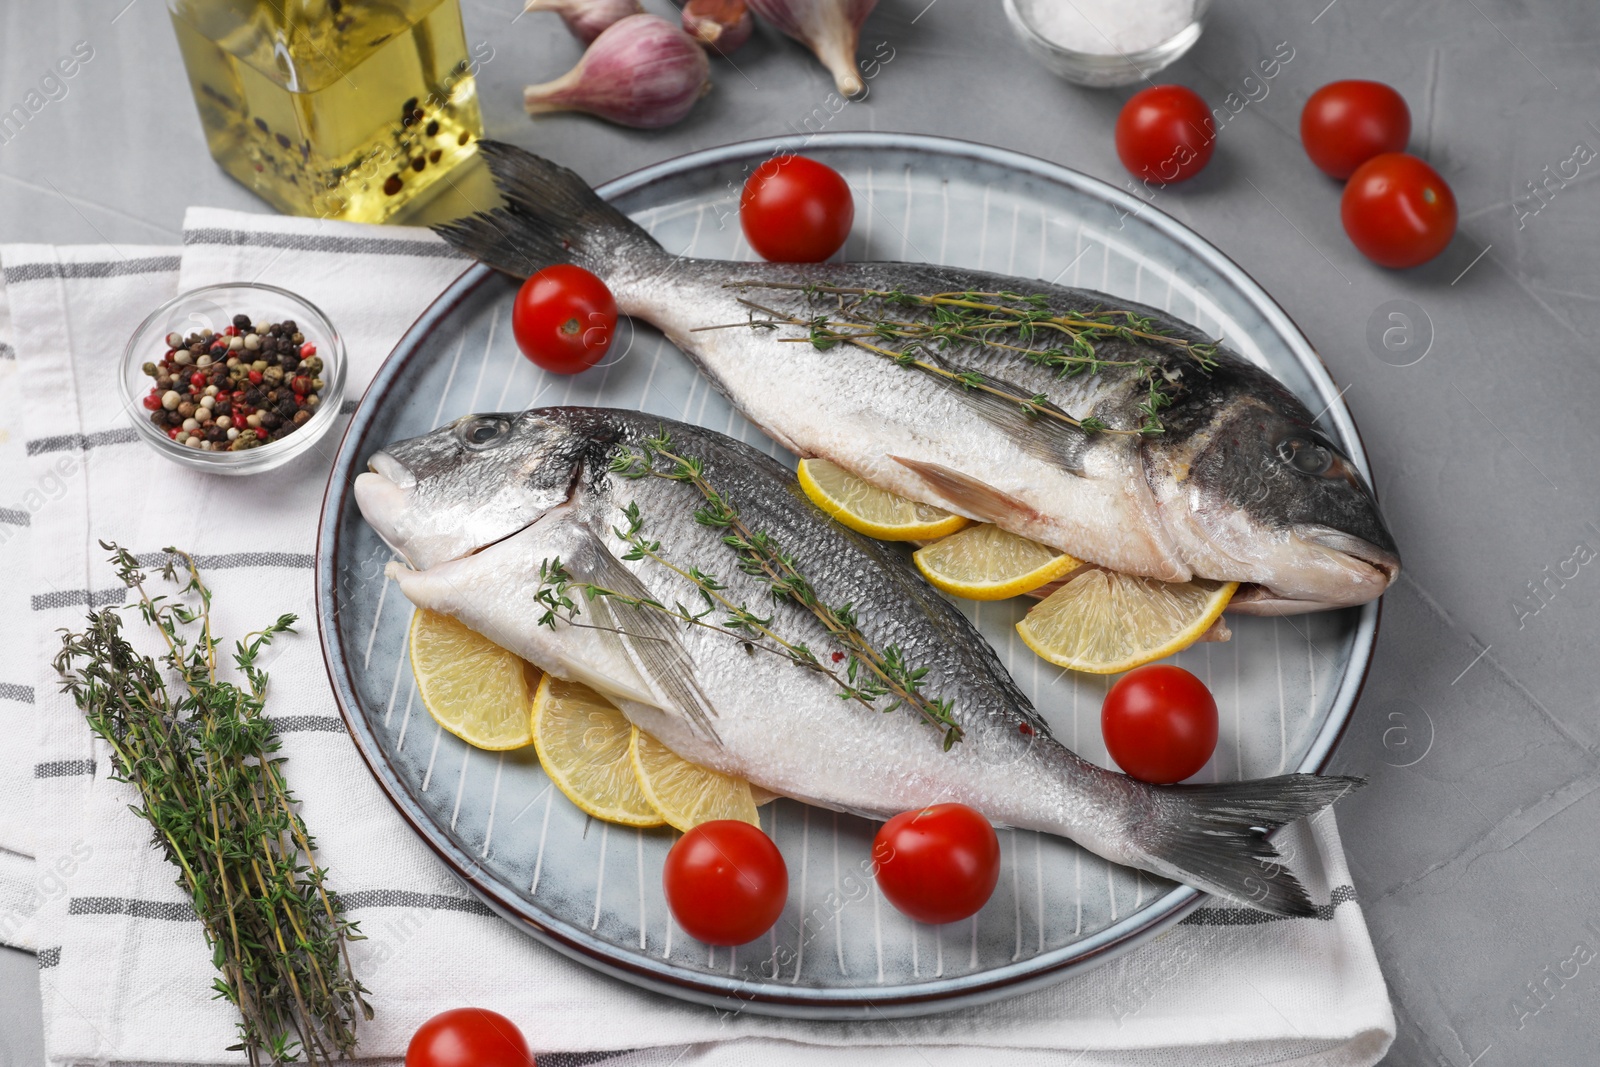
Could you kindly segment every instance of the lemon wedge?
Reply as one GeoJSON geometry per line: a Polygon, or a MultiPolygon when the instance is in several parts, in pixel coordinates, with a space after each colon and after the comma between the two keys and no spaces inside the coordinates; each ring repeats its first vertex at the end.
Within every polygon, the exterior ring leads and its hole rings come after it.
{"type": "Polygon", "coordinates": [[[760,825],[751,785],[743,779],[722,774],[684,760],[650,735],[634,728],[631,740],[632,765],[640,788],[654,808],[669,825],[683,833],[705,822],[729,819],[760,825]]]}
{"type": "Polygon", "coordinates": [[[546,774],[571,801],[588,815],[607,821],[635,827],[659,826],[664,821],[639,787],[629,751],[633,728],[622,712],[596,692],[579,683],[567,682],[546,674],[533,700],[532,720],[534,744],[546,774]]]}
{"type": "Polygon", "coordinates": [[[927,580],[937,588],[956,597],[984,601],[999,600],[1025,594],[1058,579],[1081,566],[1082,562],[1074,557],[989,524],[976,524],[924,547],[912,554],[916,565],[927,580]]]}
{"type": "Polygon", "coordinates": [[[969,524],[966,518],[933,506],[912,501],[876,487],[830,461],[819,459],[800,460],[797,473],[802,490],[818,507],[850,529],[877,539],[895,541],[928,540],[945,537],[969,524]]]}
{"type": "Polygon", "coordinates": [[[504,750],[522,747],[533,741],[530,711],[533,690],[538,684],[539,670],[451,617],[425,609],[414,612],[409,639],[410,658],[417,689],[429,714],[445,729],[470,744],[483,749],[504,750]]]}
{"type": "Polygon", "coordinates": [[[1036,653],[1053,664],[1084,672],[1102,674],[1119,673],[1172,654],[1194,643],[1211,627],[1230,600],[1239,583],[1197,579],[1182,584],[1094,569],[1085,570],[1035,606],[1015,628],[1026,644],[1036,653]]]}

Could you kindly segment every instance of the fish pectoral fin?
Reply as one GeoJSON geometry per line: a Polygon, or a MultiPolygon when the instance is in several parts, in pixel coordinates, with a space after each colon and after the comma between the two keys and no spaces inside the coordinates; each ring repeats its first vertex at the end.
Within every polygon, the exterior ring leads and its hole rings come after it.
{"type": "MultiPolygon", "coordinates": [[[[614,596],[598,596],[588,605],[604,640],[617,641],[643,680],[663,698],[652,702],[666,711],[684,715],[704,736],[721,744],[711,720],[716,713],[693,675],[693,661],[679,639],[674,623],[659,609],[614,596]]],[[[574,575],[585,581],[636,600],[655,602],[650,590],[591,532],[578,559],[567,565],[574,575]]]]}
{"type": "Polygon", "coordinates": [[[1002,524],[1011,518],[1034,515],[1034,510],[1021,501],[970,476],[937,464],[907,458],[891,454],[889,458],[916,474],[937,494],[960,510],[985,521],[1002,524]]]}
{"type": "Polygon", "coordinates": [[[962,369],[963,380],[947,382],[961,403],[980,418],[1003,433],[1019,448],[1031,455],[1075,475],[1086,476],[1084,455],[1090,446],[1091,434],[1079,427],[1063,409],[1046,399],[1034,398],[1031,390],[980,371],[962,369]]]}

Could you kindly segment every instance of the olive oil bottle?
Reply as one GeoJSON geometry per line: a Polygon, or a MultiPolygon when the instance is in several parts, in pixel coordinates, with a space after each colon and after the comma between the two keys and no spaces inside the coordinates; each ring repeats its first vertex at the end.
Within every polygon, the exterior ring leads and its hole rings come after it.
{"type": "Polygon", "coordinates": [[[285,213],[367,222],[382,222],[430,188],[473,151],[483,131],[471,58],[468,54],[458,0],[169,0],[170,11],[211,154],[230,174],[285,213]]]}

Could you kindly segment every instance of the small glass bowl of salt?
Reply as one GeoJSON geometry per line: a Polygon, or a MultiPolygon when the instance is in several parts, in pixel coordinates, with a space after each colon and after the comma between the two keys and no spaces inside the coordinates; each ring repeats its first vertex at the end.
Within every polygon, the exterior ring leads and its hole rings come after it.
{"type": "Polygon", "coordinates": [[[1068,81],[1093,88],[1133,84],[1170,65],[1189,50],[1199,37],[1209,0],[1004,0],[1004,11],[1026,47],[1054,73],[1068,81]]]}

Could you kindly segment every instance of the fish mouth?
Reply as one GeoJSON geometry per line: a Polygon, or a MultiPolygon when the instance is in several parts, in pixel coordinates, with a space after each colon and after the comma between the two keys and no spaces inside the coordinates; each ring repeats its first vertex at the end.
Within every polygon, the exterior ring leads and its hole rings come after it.
{"type": "Polygon", "coordinates": [[[1306,548],[1320,551],[1329,567],[1310,587],[1291,591],[1275,588],[1269,584],[1242,584],[1229,604],[1229,611],[1239,614],[1279,616],[1357,606],[1379,597],[1400,574],[1400,559],[1395,552],[1352,534],[1319,524],[1301,524],[1290,529],[1291,540],[1306,548]]]}
{"type": "Polygon", "coordinates": [[[395,458],[380,450],[368,460],[368,471],[357,475],[352,487],[357,506],[365,520],[390,550],[413,566],[413,562],[403,546],[404,540],[398,533],[398,523],[406,511],[410,492],[416,483],[415,475],[395,458]]]}
{"type": "Polygon", "coordinates": [[[1395,552],[1383,548],[1363,538],[1329,527],[1312,524],[1306,524],[1293,528],[1293,535],[1302,542],[1318,546],[1368,565],[1385,576],[1385,587],[1397,578],[1400,570],[1400,559],[1395,552]]]}
{"type": "Polygon", "coordinates": [[[369,458],[367,470],[384,478],[400,490],[408,490],[414,488],[417,480],[415,474],[399,460],[385,451],[379,451],[369,458]]]}

